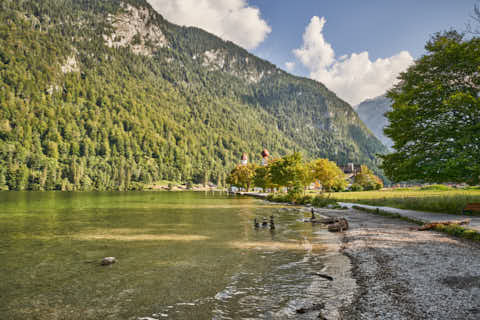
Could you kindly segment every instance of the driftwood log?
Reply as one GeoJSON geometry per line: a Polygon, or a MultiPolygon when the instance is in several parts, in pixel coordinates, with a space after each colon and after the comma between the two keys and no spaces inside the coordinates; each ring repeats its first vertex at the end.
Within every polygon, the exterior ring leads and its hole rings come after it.
{"type": "Polygon", "coordinates": [[[430,230],[435,228],[439,226],[456,225],[465,225],[470,224],[471,219],[467,219],[463,220],[459,220],[455,221],[456,220],[448,221],[433,222],[431,223],[425,224],[417,229],[417,230],[421,231],[430,230]]]}
{"type": "Polygon", "coordinates": [[[314,276],[318,276],[318,277],[331,281],[335,280],[334,279],[334,278],[326,274],[320,273],[311,273],[310,275],[314,276]]]}
{"type": "Polygon", "coordinates": [[[338,222],[338,219],[336,218],[327,218],[323,219],[320,219],[315,222],[318,223],[329,225],[333,224],[338,222]]]}
{"type": "Polygon", "coordinates": [[[344,218],[331,218],[317,219],[314,213],[313,208],[312,210],[312,215],[311,219],[306,219],[302,221],[307,222],[314,224],[323,224],[328,225],[328,230],[332,232],[342,232],[349,229],[348,221],[344,218]]]}
{"type": "Polygon", "coordinates": [[[342,232],[349,229],[348,221],[344,218],[338,218],[340,219],[336,219],[336,220],[333,224],[329,224],[328,227],[328,231],[333,232],[342,232]]]}

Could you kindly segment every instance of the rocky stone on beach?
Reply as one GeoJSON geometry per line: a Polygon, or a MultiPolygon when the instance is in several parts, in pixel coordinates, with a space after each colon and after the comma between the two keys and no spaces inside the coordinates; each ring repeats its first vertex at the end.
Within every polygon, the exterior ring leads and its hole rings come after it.
{"type": "MultiPolygon", "coordinates": [[[[300,314],[304,314],[308,312],[314,311],[318,311],[324,309],[325,307],[326,306],[322,303],[317,303],[307,307],[302,307],[297,309],[296,312],[296,313],[300,314]]],[[[320,315],[319,316],[320,318],[320,315]]]]}
{"type": "Polygon", "coordinates": [[[111,265],[117,262],[117,261],[115,257],[106,257],[102,259],[101,264],[103,266],[111,265]]]}

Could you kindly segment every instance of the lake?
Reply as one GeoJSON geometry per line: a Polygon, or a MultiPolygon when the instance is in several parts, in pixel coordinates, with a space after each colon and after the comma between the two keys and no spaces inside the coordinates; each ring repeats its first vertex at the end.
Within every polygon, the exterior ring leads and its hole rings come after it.
{"type": "MultiPolygon", "coordinates": [[[[309,213],[247,197],[234,197],[219,193],[181,192],[84,193],[34,192],[0,192],[0,319],[135,319],[146,317],[155,319],[297,319],[297,309],[319,303],[325,304],[325,312],[332,312],[341,302],[340,296],[351,286],[348,277],[348,260],[337,252],[339,239],[321,227],[302,222],[309,213]],[[276,229],[261,228],[257,230],[253,227],[253,218],[275,216],[276,229]],[[106,256],[115,256],[118,262],[110,266],[100,266],[100,261],[106,256]],[[335,277],[335,281],[329,281],[313,275],[318,272],[326,272],[335,277]]],[[[301,315],[304,319],[316,318],[318,312],[307,312],[301,315]]]]}

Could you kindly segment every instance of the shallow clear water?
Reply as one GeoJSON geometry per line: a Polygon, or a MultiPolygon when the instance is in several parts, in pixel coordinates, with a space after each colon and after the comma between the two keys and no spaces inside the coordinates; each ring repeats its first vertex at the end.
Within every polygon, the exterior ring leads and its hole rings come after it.
{"type": "Polygon", "coordinates": [[[295,318],[297,307],[320,301],[328,295],[327,284],[312,276],[312,272],[320,272],[328,259],[328,246],[331,236],[324,230],[299,221],[304,214],[251,198],[229,197],[221,194],[187,193],[27,193],[4,192],[0,194],[0,319],[135,319],[142,317],[165,319],[258,319],[295,318]],[[274,214],[277,222],[277,230],[254,229],[252,223],[254,217],[267,217],[274,214]],[[101,258],[114,255],[119,261],[111,266],[103,267],[99,265],[101,258]]]}

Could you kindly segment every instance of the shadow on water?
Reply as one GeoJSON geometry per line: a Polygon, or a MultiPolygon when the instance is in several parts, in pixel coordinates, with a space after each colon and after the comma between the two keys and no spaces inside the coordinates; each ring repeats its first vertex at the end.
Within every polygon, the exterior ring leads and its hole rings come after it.
{"type": "Polygon", "coordinates": [[[299,212],[282,210],[277,206],[253,199],[198,193],[8,193],[0,193],[0,319],[136,319],[140,317],[179,319],[284,318],[295,318],[298,306],[321,300],[328,296],[329,285],[311,276],[312,272],[321,271],[331,260],[332,240],[326,231],[298,222],[299,212]],[[261,228],[255,231],[252,224],[254,218],[270,217],[275,215],[276,229],[261,228]],[[116,256],[118,263],[104,268],[98,264],[105,256],[116,256]]]}

